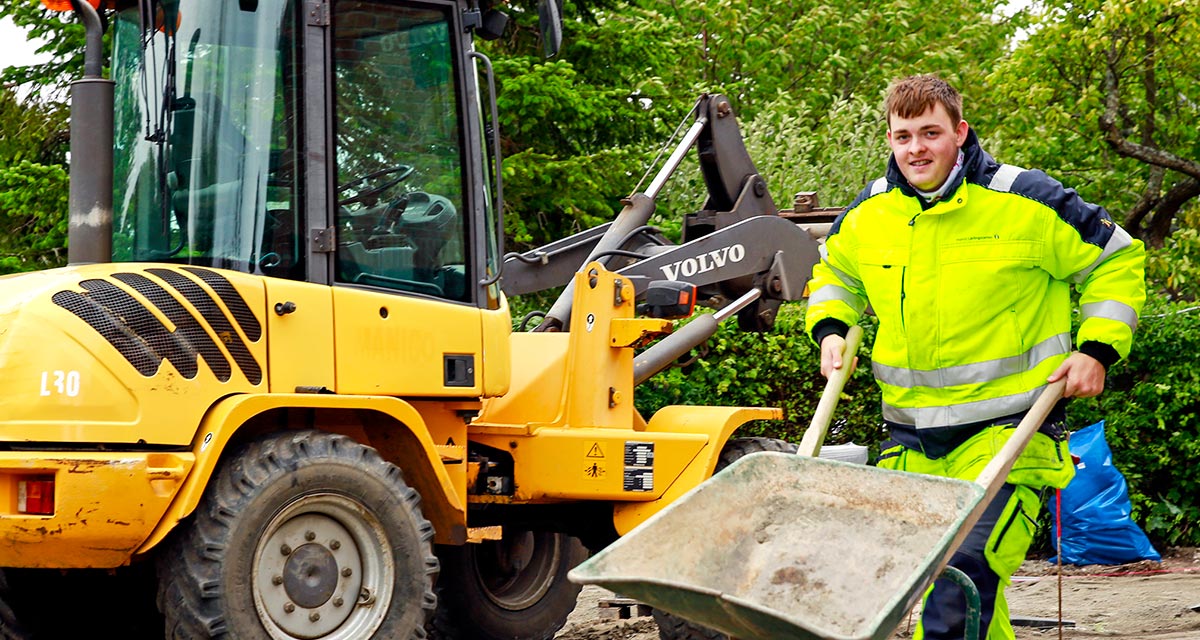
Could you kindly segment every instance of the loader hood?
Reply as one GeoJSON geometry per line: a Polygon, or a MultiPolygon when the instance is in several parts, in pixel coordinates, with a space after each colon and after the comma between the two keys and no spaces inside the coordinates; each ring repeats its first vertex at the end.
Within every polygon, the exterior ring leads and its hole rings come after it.
{"type": "Polygon", "coordinates": [[[51,270],[0,279],[0,390],[0,441],[106,444],[143,443],[189,445],[201,416],[216,399],[232,393],[266,388],[265,342],[262,324],[264,297],[261,280],[235,273],[202,268],[128,264],[99,264],[51,270]]]}

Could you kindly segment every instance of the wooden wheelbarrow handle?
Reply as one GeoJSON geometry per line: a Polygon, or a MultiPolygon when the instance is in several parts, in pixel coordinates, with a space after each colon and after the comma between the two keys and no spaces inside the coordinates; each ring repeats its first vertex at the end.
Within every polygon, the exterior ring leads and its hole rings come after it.
{"type": "Polygon", "coordinates": [[[797,450],[798,455],[810,457],[817,456],[823,443],[827,430],[845,384],[854,367],[854,360],[862,339],[862,330],[860,326],[855,325],[850,327],[845,339],[845,344],[842,357],[842,367],[833,370],[828,379],[808,429],[807,429],[797,450]]]}

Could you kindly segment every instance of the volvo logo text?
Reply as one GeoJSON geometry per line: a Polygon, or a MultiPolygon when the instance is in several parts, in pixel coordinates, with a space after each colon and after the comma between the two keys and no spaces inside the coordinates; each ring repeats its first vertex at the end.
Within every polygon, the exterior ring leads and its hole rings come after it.
{"type": "Polygon", "coordinates": [[[728,263],[736,263],[742,261],[745,257],[745,250],[743,244],[736,244],[714,250],[660,267],[666,278],[673,281],[678,280],[680,276],[686,278],[701,273],[705,273],[724,266],[728,263]]]}

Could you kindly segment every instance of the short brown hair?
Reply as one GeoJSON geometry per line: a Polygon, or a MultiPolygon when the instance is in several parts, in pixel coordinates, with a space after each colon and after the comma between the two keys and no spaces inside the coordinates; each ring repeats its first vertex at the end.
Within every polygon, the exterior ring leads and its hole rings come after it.
{"type": "Polygon", "coordinates": [[[962,99],[960,94],[947,82],[932,74],[924,74],[905,77],[892,83],[889,88],[885,102],[885,112],[888,124],[893,113],[902,118],[912,118],[922,115],[936,103],[941,103],[955,126],[962,120],[962,99]]]}

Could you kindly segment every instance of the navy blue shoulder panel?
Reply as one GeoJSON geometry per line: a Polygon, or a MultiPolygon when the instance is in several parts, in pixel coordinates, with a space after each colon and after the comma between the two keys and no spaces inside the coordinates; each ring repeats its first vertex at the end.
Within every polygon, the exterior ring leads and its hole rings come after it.
{"type": "Polygon", "coordinates": [[[827,236],[835,235],[839,230],[842,222],[846,215],[870,198],[876,195],[880,195],[896,187],[890,182],[886,183],[886,188],[881,189],[876,192],[876,185],[880,180],[874,180],[866,185],[866,186],[846,208],[840,213],[832,224],[827,236]]]}
{"type": "Polygon", "coordinates": [[[1073,189],[1064,187],[1061,183],[1039,170],[1025,170],[1016,178],[1011,187],[1010,192],[1036,201],[1054,210],[1062,220],[1076,229],[1083,241],[1103,248],[1111,237],[1116,227],[1109,214],[1103,207],[1087,202],[1073,189]]]}

